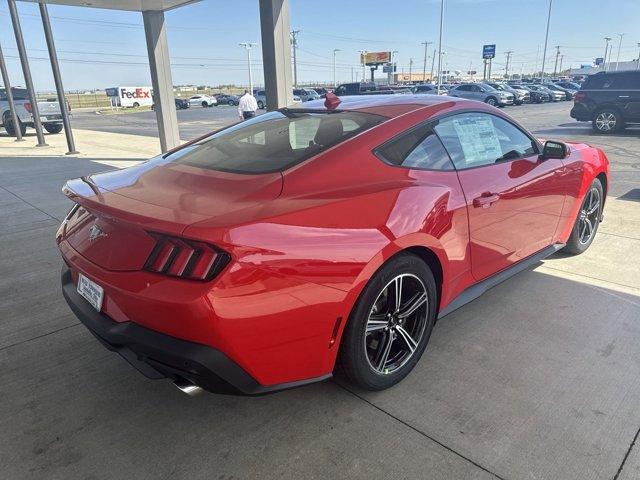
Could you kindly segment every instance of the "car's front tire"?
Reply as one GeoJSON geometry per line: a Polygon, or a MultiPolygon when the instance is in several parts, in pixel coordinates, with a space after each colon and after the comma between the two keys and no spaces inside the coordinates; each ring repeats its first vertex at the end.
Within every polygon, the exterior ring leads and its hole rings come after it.
{"type": "Polygon", "coordinates": [[[610,108],[605,108],[598,111],[594,116],[592,122],[592,127],[597,133],[608,134],[615,133],[624,127],[624,122],[620,114],[616,109],[610,108]]]}
{"type": "Polygon", "coordinates": [[[260,99],[257,103],[259,109],[264,109],[264,104],[260,99]]]}
{"type": "Polygon", "coordinates": [[[601,219],[604,202],[603,185],[597,177],[593,181],[583,200],[570,236],[568,242],[562,251],[575,255],[581,254],[589,248],[594,239],[601,219]]]}
{"type": "Polygon", "coordinates": [[[362,292],[346,325],[340,348],[339,363],[344,374],[351,383],[368,390],[380,390],[388,388],[405,378],[418,362],[427,345],[436,317],[438,303],[434,277],[428,266],[418,257],[412,254],[403,253],[393,257],[376,272],[362,292]]]}
{"type": "Polygon", "coordinates": [[[494,107],[498,105],[498,102],[496,98],[494,97],[489,97],[484,101],[489,105],[494,106],[494,107]]]}

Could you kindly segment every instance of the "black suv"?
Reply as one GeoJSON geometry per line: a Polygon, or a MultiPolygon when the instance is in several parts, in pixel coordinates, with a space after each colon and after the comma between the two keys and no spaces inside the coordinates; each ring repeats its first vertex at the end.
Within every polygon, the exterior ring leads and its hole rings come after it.
{"type": "Polygon", "coordinates": [[[594,130],[599,133],[613,133],[619,131],[628,124],[640,123],[640,71],[621,71],[619,72],[599,72],[588,77],[576,94],[574,100],[574,105],[570,113],[571,117],[579,121],[591,121],[594,130]]]}

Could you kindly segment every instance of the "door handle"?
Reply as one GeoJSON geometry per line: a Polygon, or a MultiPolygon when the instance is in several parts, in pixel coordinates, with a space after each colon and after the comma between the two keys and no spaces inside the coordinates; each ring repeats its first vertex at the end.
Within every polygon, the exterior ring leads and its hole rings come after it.
{"type": "Polygon", "coordinates": [[[480,196],[473,199],[473,206],[476,208],[488,208],[494,203],[500,199],[500,195],[496,193],[485,192],[480,196]]]}
{"type": "Polygon", "coordinates": [[[627,95],[619,95],[618,98],[628,98],[631,96],[627,95]]]}

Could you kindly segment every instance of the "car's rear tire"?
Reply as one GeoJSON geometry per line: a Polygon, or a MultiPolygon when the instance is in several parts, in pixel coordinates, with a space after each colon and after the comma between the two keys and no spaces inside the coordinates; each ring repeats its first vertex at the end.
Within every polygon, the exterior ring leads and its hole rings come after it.
{"type": "Polygon", "coordinates": [[[434,277],[428,266],[418,257],[412,254],[403,253],[393,257],[374,274],[362,292],[350,316],[343,335],[339,355],[339,364],[343,373],[351,383],[368,390],[380,390],[388,388],[405,378],[418,362],[428,342],[436,318],[437,308],[437,293],[434,277]],[[398,286],[401,292],[399,306],[396,293],[398,286]]]}
{"type": "Polygon", "coordinates": [[[264,104],[260,99],[257,103],[259,109],[264,109],[264,104]]]}
{"type": "Polygon", "coordinates": [[[497,106],[498,104],[498,102],[496,98],[491,96],[485,100],[485,104],[486,103],[492,106],[497,106]]]}
{"type": "Polygon", "coordinates": [[[208,107],[208,105],[206,101],[202,101],[201,104],[201,105],[203,108],[208,107]]]}
{"type": "Polygon", "coordinates": [[[592,122],[592,127],[597,133],[606,134],[615,133],[624,127],[624,122],[619,112],[613,108],[603,108],[594,115],[592,122]]]}
{"type": "Polygon", "coordinates": [[[568,241],[563,251],[575,255],[581,254],[589,248],[595,237],[600,222],[604,202],[603,187],[599,179],[597,177],[593,181],[583,200],[568,241]]]}
{"type": "Polygon", "coordinates": [[[42,125],[46,131],[51,134],[56,134],[60,133],[63,129],[63,125],[62,124],[52,123],[46,123],[42,125]]]}
{"type": "MultiPolygon", "coordinates": [[[[16,136],[16,130],[14,125],[13,120],[10,114],[6,114],[3,119],[3,123],[5,130],[9,136],[16,136]]],[[[24,124],[18,119],[18,122],[21,134],[23,137],[26,133],[26,125],[24,124]]]]}
{"type": "Polygon", "coordinates": [[[134,102],[133,104],[133,108],[139,108],[140,106],[141,105],[137,102],[134,102]]]}

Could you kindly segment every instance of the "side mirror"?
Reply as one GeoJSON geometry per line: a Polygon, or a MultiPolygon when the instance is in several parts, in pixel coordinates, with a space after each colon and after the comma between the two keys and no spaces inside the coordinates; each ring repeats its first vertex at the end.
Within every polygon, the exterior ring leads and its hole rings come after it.
{"type": "Polygon", "coordinates": [[[569,147],[565,144],[561,142],[553,141],[546,141],[543,148],[542,155],[543,159],[563,159],[567,157],[569,153],[569,147]]]}

